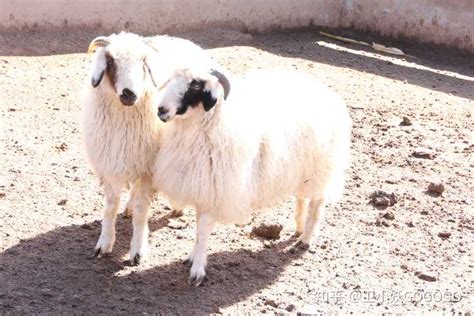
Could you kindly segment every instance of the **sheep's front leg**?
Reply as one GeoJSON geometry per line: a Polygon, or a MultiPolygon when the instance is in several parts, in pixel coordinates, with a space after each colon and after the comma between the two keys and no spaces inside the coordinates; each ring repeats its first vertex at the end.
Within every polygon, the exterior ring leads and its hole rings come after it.
{"type": "Polygon", "coordinates": [[[192,264],[190,272],[189,283],[191,285],[199,286],[204,279],[205,275],[205,268],[207,264],[207,252],[208,240],[212,230],[215,221],[206,213],[202,213],[197,216],[196,239],[196,243],[192,252],[190,256],[190,260],[192,260],[192,264]]]}
{"type": "Polygon", "coordinates": [[[134,184],[134,192],[132,205],[133,213],[133,234],[130,249],[130,263],[133,265],[138,265],[148,254],[148,238],[149,230],[148,226],[149,208],[153,198],[154,192],[150,179],[142,178],[134,184]]]}
{"type": "Polygon", "coordinates": [[[104,181],[103,187],[105,192],[106,200],[106,207],[104,211],[102,223],[101,232],[99,239],[94,249],[95,251],[95,256],[99,257],[104,254],[112,252],[116,237],[115,226],[117,215],[120,199],[120,195],[123,184],[113,183],[108,181],[104,181]]]}

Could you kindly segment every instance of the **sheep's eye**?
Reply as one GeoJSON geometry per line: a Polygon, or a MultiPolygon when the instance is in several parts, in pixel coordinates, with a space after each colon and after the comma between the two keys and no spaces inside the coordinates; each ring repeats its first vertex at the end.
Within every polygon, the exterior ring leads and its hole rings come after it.
{"type": "Polygon", "coordinates": [[[189,90],[194,92],[198,92],[198,91],[202,90],[203,86],[203,83],[193,79],[189,85],[189,90]]]}
{"type": "Polygon", "coordinates": [[[106,59],[107,67],[110,68],[114,66],[114,61],[112,57],[110,56],[106,56],[106,59]]]}

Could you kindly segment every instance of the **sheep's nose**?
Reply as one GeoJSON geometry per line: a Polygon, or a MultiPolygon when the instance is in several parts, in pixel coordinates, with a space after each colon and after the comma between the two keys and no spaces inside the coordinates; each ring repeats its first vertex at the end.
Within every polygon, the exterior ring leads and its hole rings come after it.
{"type": "Polygon", "coordinates": [[[169,109],[161,106],[158,109],[158,115],[161,116],[167,114],[169,111],[169,109]]]}
{"type": "Polygon", "coordinates": [[[166,122],[169,118],[169,114],[168,116],[169,109],[165,107],[161,106],[159,106],[158,111],[158,115],[161,121],[166,122]]]}
{"type": "Polygon", "coordinates": [[[130,106],[134,104],[137,98],[136,94],[132,91],[126,88],[122,90],[122,94],[120,95],[120,99],[123,105],[130,106]]]}

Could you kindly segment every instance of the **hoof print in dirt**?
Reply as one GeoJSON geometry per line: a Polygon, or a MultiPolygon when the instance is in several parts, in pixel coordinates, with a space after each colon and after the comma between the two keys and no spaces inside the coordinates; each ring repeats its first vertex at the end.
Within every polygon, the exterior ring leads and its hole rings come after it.
{"type": "Polygon", "coordinates": [[[283,226],[278,224],[272,225],[261,224],[261,225],[252,229],[251,236],[254,236],[270,240],[276,240],[280,238],[280,233],[283,227],[283,226]]]}
{"type": "Polygon", "coordinates": [[[394,193],[390,193],[390,194],[380,190],[373,193],[372,193],[370,197],[372,205],[379,208],[385,208],[389,206],[393,206],[397,201],[396,197],[394,193]]]}

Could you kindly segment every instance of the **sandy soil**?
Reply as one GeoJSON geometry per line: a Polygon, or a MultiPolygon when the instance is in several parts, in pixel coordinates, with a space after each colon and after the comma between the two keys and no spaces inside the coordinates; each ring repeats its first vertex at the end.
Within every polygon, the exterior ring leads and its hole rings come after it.
{"type": "MultiPolygon", "coordinates": [[[[96,178],[85,161],[80,136],[78,92],[83,82],[88,80],[89,57],[83,52],[95,34],[85,32],[44,34],[0,34],[1,132],[0,215],[0,313],[134,314],[147,313],[286,312],[391,312],[424,311],[473,312],[473,238],[474,222],[473,199],[474,141],[473,136],[474,58],[451,50],[375,38],[381,43],[398,46],[414,57],[403,58],[377,54],[370,50],[329,40],[312,31],[251,35],[228,31],[183,34],[206,46],[213,57],[237,75],[254,68],[277,66],[297,69],[312,74],[339,92],[347,102],[354,122],[352,163],[343,201],[329,209],[320,236],[314,239],[307,253],[291,253],[286,250],[293,242],[293,200],[289,200],[258,216],[245,227],[217,226],[211,240],[207,282],[200,289],[187,286],[188,268],[182,262],[194,243],[194,212],[188,209],[181,218],[170,218],[166,201],[159,199],[154,203],[151,221],[151,255],[147,262],[137,268],[125,265],[132,224],[122,217],[118,223],[118,239],[113,254],[102,259],[91,258],[100,230],[100,221],[104,200],[96,178]],[[250,236],[251,228],[262,223],[284,225],[279,240],[269,242],[250,236]],[[371,194],[379,190],[395,196],[395,205],[384,208],[371,204],[371,194]],[[427,191],[430,182],[443,183],[445,190],[441,196],[427,191]],[[405,116],[413,125],[400,126],[405,116]],[[421,155],[413,155],[419,146],[425,148],[421,155]]],[[[346,34],[369,42],[374,36],[365,34],[346,34]]]]}

